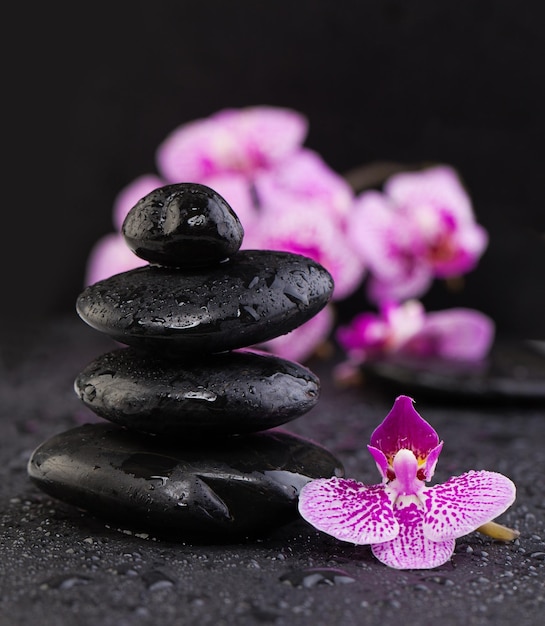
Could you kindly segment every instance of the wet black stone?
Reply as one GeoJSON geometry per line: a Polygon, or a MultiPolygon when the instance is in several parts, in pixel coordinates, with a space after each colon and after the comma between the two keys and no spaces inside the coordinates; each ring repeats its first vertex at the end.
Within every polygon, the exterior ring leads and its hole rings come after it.
{"type": "Polygon", "coordinates": [[[309,411],[318,401],[320,385],[318,377],[303,366],[272,355],[258,354],[243,350],[208,356],[205,360],[178,362],[144,354],[132,348],[124,348],[100,356],[87,366],[76,378],[75,389],[82,402],[98,415],[132,429],[150,433],[189,436],[205,436],[259,431],[283,424],[309,411]]]}
{"type": "Polygon", "coordinates": [[[229,445],[213,441],[203,446],[185,445],[172,439],[134,433],[114,424],[97,423],[84,425],[56,435],[43,443],[33,452],[28,464],[29,476],[44,492],[66,503],[86,510],[97,517],[126,524],[129,528],[151,531],[180,540],[195,536],[214,538],[260,533],[298,518],[297,499],[301,488],[309,479],[343,474],[342,465],[328,450],[308,440],[281,430],[275,430],[233,438],[229,445]]]}
{"type": "Polygon", "coordinates": [[[373,381],[382,383],[400,392],[413,395],[434,397],[442,399],[477,402],[513,402],[545,403],[545,342],[536,342],[499,338],[492,347],[487,358],[479,362],[463,362],[432,358],[417,358],[404,355],[392,355],[387,357],[371,360],[363,365],[363,370],[367,378],[373,381]]]}
{"type": "Polygon", "coordinates": [[[215,191],[204,185],[193,183],[180,183],[165,186],[157,189],[144,196],[128,213],[122,227],[122,232],[126,243],[135,254],[149,262],[167,266],[182,267],[204,266],[214,264],[235,254],[240,248],[244,233],[241,223],[229,204],[215,191]]]}
{"type": "Polygon", "coordinates": [[[214,267],[186,271],[148,266],[118,274],[87,287],[77,298],[77,311],[81,318],[92,327],[123,343],[150,350],[160,350],[162,355],[202,352],[220,352],[260,343],[291,331],[316,315],[329,301],[333,288],[332,276],[321,265],[306,257],[290,253],[261,250],[245,250],[239,252],[229,261],[214,267]]]}

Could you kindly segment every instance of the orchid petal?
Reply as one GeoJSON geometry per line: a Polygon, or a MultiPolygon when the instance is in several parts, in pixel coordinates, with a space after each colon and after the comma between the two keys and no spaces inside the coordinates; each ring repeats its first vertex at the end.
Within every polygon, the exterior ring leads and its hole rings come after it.
{"type": "Polygon", "coordinates": [[[262,106],[239,109],[224,109],[208,118],[198,119],[178,127],[167,136],[157,149],[156,156],[158,170],[169,181],[189,180],[200,183],[204,177],[231,172],[243,172],[249,177],[258,170],[269,166],[299,148],[307,133],[307,119],[302,115],[289,109],[262,106]]]}
{"type": "Polygon", "coordinates": [[[476,223],[471,222],[466,224],[461,224],[451,236],[448,244],[451,249],[450,254],[443,258],[440,255],[432,260],[435,275],[439,278],[446,278],[460,275],[468,272],[475,268],[479,259],[487,248],[489,240],[488,233],[483,227],[476,223]]]}
{"type": "Polygon", "coordinates": [[[388,480],[388,474],[387,474],[389,467],[388,459],[382,451],[370,445],[367,445],[368,450],[375,461],[377,468],[382,477],[384,481],[388,480]]]}
{"type": "Polygon", "coordinates": [[[147,264],[147,262],[135,255],[127,246],[122,235],[116,233],[112,233],[104,236],[97,241],[91,250],[87,262],[85,277],[85,285],[90,285],[116,274],[136,268],[147,264]]]}
{"type": "Polygon", "coordinates": [[[465,190],[455,169],[444,164],[419,171],[398,173],[391,176],[384,185],[384,192],[400,207],[427,205],[431,205],[439,209],[446,209],[460,221],[469,221],[473,219],[473,211],[470,198],[465,190]]]}
{"type": "Polygon", "coordinates": [[[366,486],[354,480],[338,478],[312,480],[302,488],[299,498],[299,511],[303,518],[318,529],[338,539],[356,544],[365,544],[388,541],[394,538],[399,532],[399,525],[394,516],[389,495],[383,485],[366,486]]]}
{"type": "Polygon", "coordinates": [[[286,158],[293,152],[298,150],[306,137],[308,130],[308,121],[305,115],[292,109],[265,105],[243,107],[239,109],[225,109],[217,112],[212,117],[217,123],[225,126],[236,140],[238,145],[233,147],[233,155],[235,159],[241,157],[252,167],[263,167],[267,168],[286,158]]]}
{"type": "Polygon", "coordinates": [[[396,253],[398,248],[410,243],[409,234],[406,228],[400,226],[399,220],[395,213],[395,207],[385,196],[377,191],[371,190],[361,194],[355,199],[349,219],[347,234],[349,240],[354,248],[364,261],[372,269],[373,273],[378,272],[385,278],[390,279],[401,273],[400,263],[401,259],[396,253]],[[397,242],[394,247],[389,244],[393,241],[397,242]]]}
{"type": "Polygon", "coordinates": [[[339,245],[343,240],[344,236],[339,222],[331,212],[327,206],[321,204],[303,203],[296,197],[285,191],[272,194],[264,192],[264,188],[260,187],[257,179],[257,194],[261,201],[261,217],[258,224],[260,236],[259,247],[265,249],[280,250],[304,255],[323,265],[332,275],[334,282],[333,300],[344,299],[358,287],[364,274],[364,265],[349,245],[339,245]]]}
{"type": "Polygon", "coordinates": [[[369,300],[378,305],[384,302],[391,301],[396,301],[400,302],[407,299],[420,297],[428,291],[433,282],[434,276],[429,265],[415,258],[411,266],[404,273],[400,273],[394,277],[390,278],[385,278],[376,274],[370,276],[366,288],[366,294],[369,300]]]}
{"type": "Polygon", "coordinates": [[[261,193],[270,197],[282,192],[290,194],[293,199],[297,201],[297,205],[308,204],[319,204],[327,206],[329,214],[337,219],[344,219],[352,208],[354,197],[354,192],[346,180],[336,172],[329,167],[317,152],[302,147],[289,155],[273,167],[260,175],[259,186],[261,193]]]}
{"type": "Polygon", "coordinates": [[[223,197],[235,212],[241,223],[244,229],[244,241],[245,243],[249,233],[256,228],[258,219],[258,213],[257,209],[254,205],[252,198],[251,185],[245,176],[237,172],[232,173],[218,174],[203,178],[201,183],[206,185],[215,191],[223,197]]]}
{"type": "Polygon", "coordinates": [[[370,271],[370,279],[367,286],[367,294],[370,300],[379,304],[386,301],[401,301],[422,295],[431,285],[433,278],[432,267],[426,262],[425,255],[427,246],[420,233],[408,216],[399,213],[390,199],[375,190],[362,193],[356,198],[348,220],[347,239],[370,271]]]}
{"type": "Polygon", "coordinates": [[[440,541],[457,538],[474,531],[481,525],[490,521],[505,511],[515,501],[516,489],[512,481],[501,474],[488,471],[471,471],[450,479],[444,483],[423,489],[420,495],[425,507],[423,523],[425,537],[433,541],[440,541]]]}
{"type": "Polygon", "coordinates": [[[492,345],[495,333],[495,326],[493,320],[484,314],[476,310],[461,308],[455,308],[447,310],[427,313],[422,329],[403,346],[403,351],[413,354],[424,356],[432,355],[447,359],[458,360],[480,360],[486,355],[492,345]]]}
{"type": "Polygon", "coordinates": [[[428,481],[433,477],[438,460],[438,458],[442,450],[443,446],[442,440],[438,445],[429,452],[426,458],[424,469],[425,480],[428,481]]]}
{"type": "Polygon", "coordinates": [[[432,541],[424,535],[422,525],[424,514],[421,505],[415,496],[399,497],[393,510],[399,524],[400,532],[396,537],[389,541],[372,544],[372,551],[376,558],[390,567],[398,569],[428,569],[440,566],[449,560],[453,553],[455,545],[455,539],[448,539],[440,541],[432,541]]]}
{"type": "Polygon", "coordinates": [[[152,191],[166,184],[162,179],[153,174],[146,174],[135,179],[121,190],[117,195],[114,201],[113,212],[113,219],[116,230],[120,232],[124,221],[128,213],[137,202],[152,191]]]}
{"type": "Polygon", "coordinates": [[[327,339],[334,325],[334,317],[332,309],[330,305],[326,305],[321,311],[312,318],[300,326],[287,333],[260,344],[260,348],[281,357],[292,361],[303,362],[312,356],[317,347],[327,339]]]}
{"type": "Polygon", "coordinates": [[[408,396],[400,395],[396,399],[391,410],[383,421],[372,433],[370,440],[372,446],[379,449],[391,460],[400,449],[405,448],[410,449],[418,459],[423,460],[440,442],[436,432],[429,423],[425,421],[413,407],[414,400],[408,396]]]}

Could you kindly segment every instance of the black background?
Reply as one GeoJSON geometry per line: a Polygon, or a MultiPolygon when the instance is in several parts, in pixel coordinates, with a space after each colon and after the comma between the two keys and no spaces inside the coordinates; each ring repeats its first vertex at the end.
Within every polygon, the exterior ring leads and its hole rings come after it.
{"type": "MultiPolygon", "coordinates": [[[[305,145],[318,151],[332,168],[343,174],[357,166],[383,159],[404,162],[437,161],[455,165],[468,187],[478,219],[490,232],[490,245],[476,270],[466,277],[464,289],[454,294],[438,282],[424,300],[427,307],[473,306],[495,317],[499,332],[545,338],[545,222],[543,158],[545,103],[543,13],[540,2],[462,0],[458,2],[384,0],[380,1],[178,1],[63,4],[12,7],[12,16],[4,21],[3,49],[4,160],[5,186],[2,227],[2,317],[9,326],[74,311],[75,299],[82,288],[86,257],[98,237],[112,231],[112,203],[119,190],[137,176],[154,171],[156,146],[178,125],[225,108],[264,104],[291,107],[308,116],[310,129],[305,145]]],[[[363,294],[356,294],[340,307],[341,319],[366,306],[363,294]]]]}

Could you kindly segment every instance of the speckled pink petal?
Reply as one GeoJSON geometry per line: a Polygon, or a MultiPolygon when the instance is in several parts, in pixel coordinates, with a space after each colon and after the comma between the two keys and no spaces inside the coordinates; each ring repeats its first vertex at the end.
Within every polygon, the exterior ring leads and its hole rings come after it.
{"type": "Polygon", "coordinates": [[[445,165],[440,165],[413,172],[404,172],[391,176],[384,186],[384,191],[399,207],[408,207],[422,205],[430,205],[440,209],[446,209],[459,220],[471,220],[473,216],[473,210],[470,198],[465,190],[455,169],[445,165]]]}
{"type": "Polygon", "coordinates": [[[435,542],[424,536],[422,524],[424,515],[421,505],[415,497],[398,498],[395,507],[395,515],[399,523],[400,533],[392,540],[372,545],[372,551],[376,558],[390,567],[398,569],[428,569],[440,566],[449,560],[454,550],[455,544],[454,539],[435,542]]]}
{"type": "Polygon", "coordinates": [[[425,509],[423,524],[425,536],[434,541],[457,538],[474,531],[481,525],[492,520],[503,512],[515,501],[516,489],[512,481],[502,474],[486,471],[471,471],[459,476],[451,478],[447,482],[423,489],[421,496],[425,509]]]}
{"type": "Polygon", "coordinates": [[[357,544],[367,544],[392,540],[399,533],[399,525],[394,516],[389,496],[383,485],[366,486],[352,479],[332,478],[314,480],[306,484],[301,491],[299,498],[299,511],[303,518],[318,529],[340,540],[357,544]]]}
{"type": "Polygon", "coordinates": [[[440,443],[437,433],[428,422],[424,420],[414,408],[413,399],[405,395],[400,395],[396,399],[391,410],[383,421],[373,432],[370,439],[371,446],[379,449],[388,457],[393,458],[398,451],[403,448],[410,449],[418,459],[423,459],[440,443]]]}

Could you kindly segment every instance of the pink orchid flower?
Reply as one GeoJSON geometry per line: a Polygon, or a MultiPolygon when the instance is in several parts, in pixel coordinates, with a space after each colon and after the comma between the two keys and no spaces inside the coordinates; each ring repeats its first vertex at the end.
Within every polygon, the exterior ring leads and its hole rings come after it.
{"type": "Polygon", "coordinates": [[[368,293],[371,300],[378,303],[388,300],[402,300],[420,296],[428,290],[434,278],[449,278],[459,276],[473,270],[488,244],[487,231],[476,222],[470,199],[463,187],[455,170],[447,166],[437,166],[421,171],[395,174],[387,180],[382,193],[373,190],[364,192],[357,197],[352,214],[349,232],[354,247],[365,261],[370,273],[368,293]]]}
{"type": "Polygon", "coordinates": [[[237,109],[224,109],[207,118],[203,118],[180,126],[170,133],[160,145],[156,154],[157,165],[160,173],[169,182],[178,182],[182,181],[201,182],[207,177],[219,174],[240,172],[253,176],[258,171],[269,168],[300,148],[308,132],[308,122],[305,116],[293,110],[279,107],[263,106],[254,106],[237,109]]]}
{"type": "Polygon", "coordinates": [[[433,476],[443,444],[436,432],[414,409],[412,399],[402,395],[397,398],[390,412],[372,434],[368,448],[382,477],[382,483],[369,486],[355,480],[334,477],[311,480],[301,489],[298,507],[303,518],[317,529],[343,541],[355,544],[370,544],[373,553],[377,559],[388,566],[398,569],[430,569],[444,564],[450,559],[454,551],[456,539],[472,532],[501,514],[515,501],[516,489],[512,481],[504,475],[489,471],[470,471],[450,479],[442,484],[426,486],[433,476]]]}
{"type": "MultiPolygon", "coordinates": [[[[348,221],[354,199],[354,192],[345,179],[330,168],[318,153],[302,146],[308,131],[308,121],[304,115],[286,108],[267,106],[255,106],[238,109],[224,109],[208,117],[183,124],[170,133],[158,147],[155,155],[158,174],[147,174],[139,177],[120,191],[115,200],[113,215],[116,232],[105,236],[95,244],[88,258],[85,282],[89,284],[117,273],[141,266],[143,261],[127,249],[120,234],[123,221],[134,204],[152,190],[170,183],[189,181],[207,185],[223,196],[237,214],[245,230],[242,248],[273,249],[303,254],[322,264],[333,276],[335,287],[332,300],[344,299],[359,287],[365,273],[364,263],[352,246],[347,235],[348,221]]],[[[328,338],[333,326],[331,306],[318,320],[311,320],[285,337],[277,338],[262,346],[277,355],[302,360],[309,357],[317,346],[328,338]]]]}
{"type": "Polygon", "coordinates": [[[478,361],[486,356],[494,340],[495,328],[493,320],[481,312],[465,308],[456,308],[427,313],[421,303],[416,300],[409,300],[402,304],[391,303],[382,306],[378,314],[366,312],[356,316],[349,325],[338,327],[336,335],[337,340],[353,363],[360,363],[369,358],[395,353],[401,353],[418,357],[437,357],[445,359],[465,361],[478,361]]]}
{"type": "Polygon", "coordinates": [[[275,354],[289,360],[299,362],[304,362],[312,356],[320,344],[329,336],[332,331],[334,323],[334,314],[331,305],[327,305],[318,314],[305,323],[286,334],[276,337],[258,346],[265,351],[275,354]]]}

